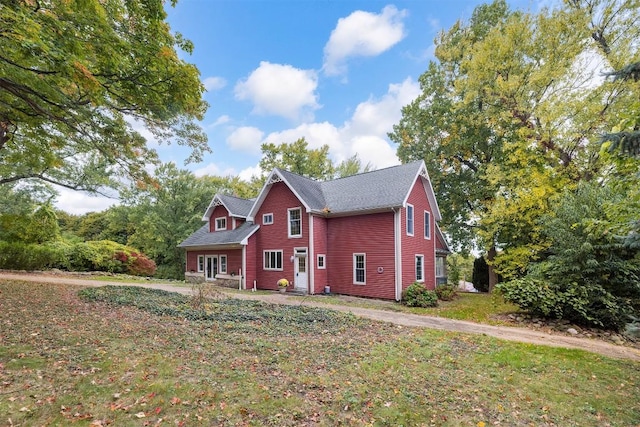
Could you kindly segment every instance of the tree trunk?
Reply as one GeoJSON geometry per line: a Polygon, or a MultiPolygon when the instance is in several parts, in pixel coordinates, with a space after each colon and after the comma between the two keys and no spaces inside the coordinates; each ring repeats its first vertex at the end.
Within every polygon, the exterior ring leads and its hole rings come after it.
{"type": "Polygon", "coordinates": [[[489,288],[487,292],[492,293],[493,290],[498,281],[498,278],[494,268],[493,262],[495,258],[497,253],[495,246],[496,245],[492,245],[488,252],[487,257],[488,270],[489,280],[489,288]]]}

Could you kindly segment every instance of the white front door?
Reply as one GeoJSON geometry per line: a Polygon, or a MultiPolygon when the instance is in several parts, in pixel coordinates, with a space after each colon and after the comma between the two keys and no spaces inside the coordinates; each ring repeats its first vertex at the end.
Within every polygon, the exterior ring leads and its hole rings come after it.
{"type": "Polygon", "coordinates": [[[211,256],[209,255],[205,257],[205,274],[206,280],[214,280],[218,272],[218,256],[211,256]]]}
{"type": "Polygon", "coordinates": [[[304,255],[297,255],[295,258],[295,274],[294,289],[307,292],[308,281],[307,260],[306,254],[304,255]]]}

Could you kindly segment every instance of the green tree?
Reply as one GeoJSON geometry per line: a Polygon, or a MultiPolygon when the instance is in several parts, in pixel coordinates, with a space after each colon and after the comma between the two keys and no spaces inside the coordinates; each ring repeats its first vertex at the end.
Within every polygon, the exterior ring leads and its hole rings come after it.
{"type": "Polygon", "coordinates": [[[215,193],[237,194],[242,191],[247,191],[242,196],[247,196],[251,190],[238,180],[230,177],[216,177],[206,176],[198,178],[192,172],[180,169],[173,163],[165,163],[155,170],[155,181],[147,185],[135,185],[123,194],[123,201],[131,210],[128,217],[129,223],[135,224],[134,232],[129,237],[127,244],[138,248],[155,261],[158,267],[157,275],[164,277],[183,278],[185,257],[183,249],[176,247],[179,243],[203,225],[202,216],[215,193]]]}
{"type": "Polygon", "coordinates": [[[317,149],[310,149],[304,137],[292,143],[282,143],[278,145],[271,143],[265,143],[261,145],[262,153],[262,157],[259,163],[260,168],[266,173],[268,173],[275,168],[279,168],[307,177],[320,180],[327,180],[333,177],[335,169],[332,162],[328,156],[329,146],[325,145],[317,149]]]}
{"type": "Polygon", "coordinates": [[[202,99],[203,88],[197,68],[179,58],[176,48],[190,53],[194,45],[179,34],[172,34],[165,20],[164,2],[159,0],[93,0],[47,1],[10,0],[0,3],[0,182],[3,187],[10,183],[38,181],[57,184],[67,188],[94,191],[105,185],[116,186],[121,175],[136,181],[149,178],[144,166],[158,161],[157,153],[147,146],[145,139],[134,127],[143,126],[158,140],[186,145],[192,149],[191,160],[198,160],[208,148],[205,135],[195,121],[202,119],[207,105],[202,99]]]}
{"type": "Polygon", "coordinates": [[[341,178],[346,177],[360,173],[368,172],[374,169],[370,163],[363,165],[361,160],[356,153],[353,156],[341,162],[336,166],[334,168],[334,178],[341,178]]]}
{"type": "Polygon", "coordinates": [[[468,24],[459,22],[436,40],[436,62],[432,62],[420,79],[423,94],[403,110],[403,118],[389,136],[399,144],[398,155],[404,162],[424,157],[443,211],[443,227],[456,245],[468,246],[478,241],[487,250],[492,287],[496,281],[495,267],[506,276],[516,276],[525,272],[529,262],[549,245],[540,232],[539,217],[549,211],[549,199],[560,191],[597,176],[605,168],[599,156],[598,137],[634,99],[634,93],[610,81],[600,83],[588,61],[595,57],[614,67],[633,51],[633,41],[638,39],[638,10],[633,1],[594,1],[591,8],[565,6],[535,14],[509,11],[504,0],[477,7],[468,24]],[[603,45],[613,48],[605,52],[603,45]]]}
{"type": "Polygon", "coordinates": [[[24,242],[41,244],[47,242],[54,241],[60,238],[60,230],[55,210],[53,208],[50,203],[48,203],[41,206],[30,216],[28,225],[25,231],[24,242]]]}

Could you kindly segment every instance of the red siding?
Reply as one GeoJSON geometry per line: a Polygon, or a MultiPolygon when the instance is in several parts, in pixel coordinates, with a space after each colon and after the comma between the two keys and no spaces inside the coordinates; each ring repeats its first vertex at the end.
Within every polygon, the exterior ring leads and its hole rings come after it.
{"type": "Polygon", "coordinates": [[[226,230],[232,230],[232,221],[230,216],[228,212],[224,206],[220,205],[220,206],[215,207],[211,214],[209,224],[209,232],[215,232],[216,218],[226,217],[226,230]]]}
{"type": "Polygon", "coordinates": [[[227,255],[227,274],[233,272],[237,275],[242,265],[242,249],[227,249],[225,250],[199,250],[187,251],[187,258],[186,271],[192,271],[196,272],[198,267],[197,262],[198,255],[227,255]]]}
{"type": "Polygon", "coordinates": [[[277,281],[282,278],[288,279],[293,288],[294,270],[294,264],[289,260],[294,254],[294,248],[309,248],[309,232],[308,216],[302,203],[295,196],[284,182],[279,182],[272,185],[267,196],[255,216],[256,221],[262,224],[262,214],[267,213],[273,213],[274,223],[270,225],[262,225],[256,236],[256,264],[257,287],[263,289],[277,289],[277,281]],[[288,238],[288,208],[301,207],[302,238],[288,238]],[[263,270],[263,250],[283,250],[283,271],[263,270]]]}
{"type": "Polygon", "coordinates": [[[328,220],[328,251],[327,268],[329,283],[332,292],[351,295],[390,299],[395,299],[394,234],[394,213],[391,211],[384,213],[333,218],[328,220]],[[353,253],[366,253],[366,285],[353,285],[353,253]],[[382,273],[378,273],[378,268],[382,268],[382,273]]]}
{"type": "Polygon", "coordinates": [[[327,262],[328,251],[327,248],[327,232],[328,228],[327,225],[328,219],[321,217],[313,216],[314,223],[313,228],[314,252],[314,260],[312,260],[314,269],[314,289],[315,293],[323,293],[325,285],[328,285],[327,262]],[[318,269],[317,259],[319,254],[325,254],[325,269],[318,269]]]}
{"type": "Polygon", "coordinates": [[[235,218],[235,225],[234,229],[240,227],[245,221],[244,219],[240,218],[235,218]]]}
{"type": "Polygon", "coordinates": [[[407,229],[406,224],[407,213],[406,208],[401,209],[402,214],[401,221],[402,263],[402,287],[404,289],[416,281],[415,254],[424,254],[424,282],[427,288],[431,289],[435,289],[435,235],[433,214],[422,182],[423,178],[419,178],[414,185],[408,199],[408,204],[414,205],[414,236],[408,236],[406,232],[407,229]],[[425,239],[424,234],[425,230],[424,223],[424,211],[430,212],[430,221],[431,239],[425,239]]]}

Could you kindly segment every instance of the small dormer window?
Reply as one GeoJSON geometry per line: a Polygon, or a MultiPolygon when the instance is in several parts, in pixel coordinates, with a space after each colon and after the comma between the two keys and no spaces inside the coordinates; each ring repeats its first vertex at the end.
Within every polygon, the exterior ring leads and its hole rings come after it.
{"type": "Polygon", "coordinates": [[[215,229],[216,231],[225,230],[227,229],[227,218],[225,217],[215,218],[215,229]]]}
{"type": "Polygon", "coordinates": [[[267,214],[263,214],[263,225],[270,225],[274,223],[274,220],[273,213],[265,213],[267,214]]]}

